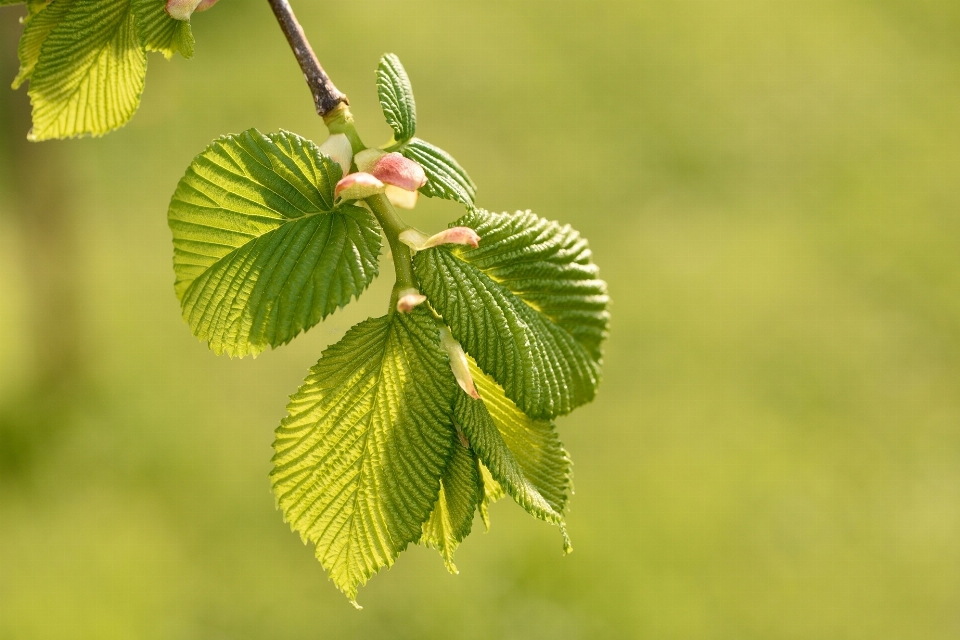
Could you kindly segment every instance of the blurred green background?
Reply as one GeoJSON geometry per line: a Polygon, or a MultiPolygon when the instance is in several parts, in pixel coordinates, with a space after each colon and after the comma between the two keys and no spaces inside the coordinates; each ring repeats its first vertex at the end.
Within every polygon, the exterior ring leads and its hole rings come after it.
{"type": "MultiPolygon", "coordinates": [[[[0,638],[912,638],[960,638],[960,4],[952,0],[798,1],[503,0],[330,2],[293,1],[327,71],[348,95],[367,143],[389,138],[376,101],[373,69],[386,50],[400,54],[414,82],[422,136],[453,152],[479,184],[479,204],[494,210],[528,209],[575,226],[588,237],[615,302],[599,400],[558,422],[576,466],[569,526],[576,552],[562,558],[559,534],[506,500],[493,506],[491,533],[474,532],[457,553],[460,576],[448,576],[436,552],[414,547],[361,591],[357,613],[275,511],[268,481],[272,434],[287,401],[323,349],[366,315],[381,313],[392,278],[389,269],[363,298],[288,346],[250,361],[218,358],[189,334],[175,300],[166,204],[189,161],[216,136],[255,126],[266,132],[284,128],[321,141],[326,134],[266,2],[226,0],[194,20],[198,54],[191,62],[152,55],[142,107],[129,126],[103,139],[27,144],[26,95],[0,86],[0,638]]],[[[18,7],[0,8],[0,71],[6,84],[15,72],[18,7]]],[[[423,201],[407,219],[435,231],[460,214],[452,203],[423,201]]]]}

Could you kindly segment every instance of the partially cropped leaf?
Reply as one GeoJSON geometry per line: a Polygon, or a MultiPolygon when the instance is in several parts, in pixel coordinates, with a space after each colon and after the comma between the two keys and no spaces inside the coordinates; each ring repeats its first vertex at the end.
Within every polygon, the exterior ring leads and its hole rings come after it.
{"type": "Polygon", "coordinates": [[[18,45],[18,54],[20,62],[19,72],[12,84],[13,89],[18,88],[31,77],[40,55],[42,44],[53,29],[60,24],[74,0],[57,0],[56,2],[43,6],[35,12],[31,11],[25,20],[25,26],[18,45]]]}
{"type": "Polygon", "coordinates": [[[418,138],[414,138],[398,150],[404,156],[419,163],[423,168],[428,180],[426,185],[421,188],[420,192],[429,197],[437,197],[457,201],[469,206],[474,204],[476,193],[476,186],[466,172],[452,156],[443,150],[418,138]]]}
{"type": "Polygon", "coordinates": [[[29,93],[33,106],[33,128],[29,138],[36,140],[70,137],[89,134],[96,136],[102,135],[125,124],[136,111],[144,85],[146,56],[140,41],[129,0],[74,0],[60,22],[52,29],[40,48],[40,54],[32,73],[29,93]]]}
{"type": "Polygon", "coordinates": [[[414,136],[416,131],[416,106],[411,84],[405,70],[398,57],[393,54],[387,54],[382,57],[377,70],[377,81],[379,100],[385,117],[394,134],[394,141],[399,142],[405,142],[414,136]]]}
{"type": "Polygon", "coordinates": [[[455,417],[473,448],[494,479],[531,515],[560,526],[566,551],[571,548],[566,532],[563,511],[566,503],[570,477],[570,461],[558,438],[555,428],[548,420],[532,420],[504,395],[502,388],[471,362],[471,368],[481,399],[475,400],[463,393],[458,394],[455,409],[455,417]]]}
{"type": "Polygon", "coordinates": [[[490,472],[482,462],[478,459],[477,464],[479,469],[481,480],[483,497],[479,507],[481,518],[485,526],[486,531],[490,530],[489,506],[503,498],[504,492],[500,484],[495,480],[490,472]]]}
{"type": "Polygon", "coordinates": [[[608,319],[606,285],[599,277],[586,241],[574,230],[526,212],[499,215],[476,209],[451,225],[473,228],[481,238],[476,250],[462,245],[445,245],[419,252],[413,260],[425,294],[452,330],[454,336],[483,369],[505,388],[506,395],[531,417],[548,418],[567,413],[594,398],[601,372],[601,343],[606,335],[608,319]]]}
{"type": "Polygon", "coordinates": [[[441,480],[455,445],[449,407],[457,389],[445,354],[440,346],[437,326],[427,311],[419,307],[409,314],[395,313],[355,325],[340,342],[326,350],[288,406],[288,415],[276,432],[274,467],[271,478],[278,505],[291,527],[316,546],[316,555],[337,586],[354,601],[358,587],[383,567],[390,566],[405,546],[422,538],[422,525],[435,507],[441,480]]]}
{"type": "Polygon", "coordinates": [[[241,134],[221,137],[196,158],[179,184],[171,202],[168,217],[174,240],[175,285],[185,318],[196,336],[209,342],[213,351],[238,356],[258,353],[269,346],[281,346],[360,294],[377,274],[381,240],[376,221],[367,209],[351,205],[334,206],[334,187],[342,175],[340,165],[322,154],[314,143],[288,132],[265,135],[253,128],[241,134]]]}
{"type": "Polygon", "coordinates": [[[165,11],[166,0],[131,0],[141,40],[146,50],[160,52],[169,60],[178,51],[184,58],[192,58],[194,51],[194,39],[189,21],[175,20],[165,11]]]}
{"type": "Polygon", "coordinates": [[[470,448],[462,445],[459,440],[455,440],[449,462],[441,480],[439,496],[430,517],[423,523],[421,543],[436,549],[441,555],[449,572],[454,574],[458,573],[453,561],[454,552],[464,538],[470,533],[474,516],[483,499],[482,482],[479,471],[478,462],[470,448]]]}

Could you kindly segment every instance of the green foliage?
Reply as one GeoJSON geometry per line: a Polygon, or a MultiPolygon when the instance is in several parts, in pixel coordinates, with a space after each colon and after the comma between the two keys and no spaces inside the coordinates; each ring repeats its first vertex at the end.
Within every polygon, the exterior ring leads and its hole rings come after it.
{"type": "Polygon", "coordinates": [[[285,343],[361,293],[376,274],[381,228],[391,242],[399,289],[420,289],[427,299],[406,314],[393,306],[385,317],[363,321],[323,355],[288,406],[288,416],[277,429],[272,480],[277,503],[292,528],[316,547],[316,555],[338,588],[354,602],[360,585],[393,561],[410,542],[437,549],[449,571],[455,574],[454,551],[470,532],[477,511],[489,529],[489,505],[507,494],[531,515],[561,528],[564,550],[571,550],[563,516],[570,487],[570,462],[551,420],[593,399],[600,378],[601,344],[608,330],[607,293],[585,241],[574,230],[526,212],[496,214],[474,208],[475,185],[447,153],[414,137],[417,114],[408,78],[396,56],[384,56],[377,73],[381,106],[395,136],[390,146],[421,164],[429,180],[421,192],[463,203],[469,212],[450,226],[470,227],[480,236],[479,248],[444,244],[410,256],[398,239],[407,226],[382,196],[370,206],[337,200],[334,187],[342,176],[340,166],[309,141],[287,132],[265,135],[255,130],[219,139],[194,160],[175,192],[168,215],[174,238],[175,287],[189,326],[217,352],[241,356],[285,343]],[[459,343],[440,340],[442,327],[448,326],[459,343]]]}
{"type": "Polygon", "coordinates": [[[421,165],[427,177],[427,184],[419,190],[426,196],[458,201],[471,207],[474,203],[477,188],[466,172],[452,156],[438,147],[414,137],[417,123],[416,105],[411,84],[404,68],[396,54],[385,54],[381,59],[377,72],[378,93],[384,116],[394,133],[392,142],[388,143],[387,148],[398,152],[421,165]]]}
{"type": "Polygon", "coordinates": [[[31,2],[18,49],[21,66],[12,86],[16,89],[29,79],[29,93],[33,107],[33,128],[29,136],[33,141],[89,135],[99,136],[124,125],[137,110],[144,87],[148,51],[159,51],[169,59],[176,51],[189,58],[193,55],[194,42],[189,23],[175,20],[166,14],[163,0],[58,0],[49,3],[31,2]]]}
{"type": "Polygon", "coordinates": [[[466,172],[453,157],[443,150],[420,139],[414,138],[400,148],[400,153],[421,165],[428,178],[427,184],[419,190],[425,195],[457,201],[469,206],[474,204],[476,193],[476,186],[466,172]]]}
{"type": "Polygon", "coordinates": [[[437,309],[468,353],[505,388],[506,395],[532,417],[550,418],[567,413],[593,399],[600,377],[600,344],[606,335],[608,319],[606,289],[585,242],[576,231],[525,212],[498,215],[477,209],[451,225],[471,227],[482,237],[479,248],[442,246],[420,252],[415,259],[416,272],[432,305],[437,309]]]}
{"type": "Polygon", "coordinates": [[[453,555],[456,548],[470,533],[474,517],[484,498],[480,474],[480,463],[471,449],[469,443],[462,438],[458,438],[452,449],[451,455],[441,480],[439,495],[435,506],[427,521],[423,522],[421,543],[440,551],[449,572],[455,574],[459,572],[453,562],[453,555]]]}
{"type": "Polygon", "coordinates": [[[394,132],[394,140],[398,142],[405,142],[414,136],[416,131],[416,106],[411,84],[405,70],[398,57],[394,54],[386,54],[381,59],[377,72],[377,80],[379,100],[385,117],[388,124],[394,132]]]}
{"type": "MultiPolygon", "coordinates": [[[[405,242],[425,235],[400,219],[376,180],[368,202],[338,198],[336,188],[351,158],[328,158],[313,142],[286,131],[265,135],[255,129],[219,138],[193,160],[174,192],[167,215],[174,246],[175,291],[191,331],[217,353],[241,357],[285,344],[361,294],[377,275],[382,231],[390,243],[397,281],[388,315],[359,323],[323,354],[287,407],[288,415],[277,428],[271,477],[278,507],[291,528],[316,547],[316,555],[338,588],[356,604],[357,589],[413,542],[435,548],[452,574],[454,552],[470,532],[477,511],[489,529],[489,505],[507,494],[531,515],[560,527],[565,551],[571,550],[563,515],[570,486],[570,462],[551,420],[593,399],[600,377],[601,343],[607,335],[607,294],[585,241],[572,228],[526,213],[495,214],[475,208],[476,187],[465,170],[445,151],[416,137],[417,113],[411,83],[397,56],[388,53],[377,68],[378,97],[394,136],[385,147],[420,165],[427,180],[420,193],[461,203],[469,212],[451,226],[471,227],[481,239],[479,247],[440,245],[412,255],[405,242]]],[[[161,0],[56,0],[32,3],[18,50],[21,66],[13,86],[30,81],[35,140],[103,134],[125,124],[139,106],[149,51],[192,56],[194,43],[189,23],[170,19],[161,0]]],[[[348,110],[337,120],[357,153],[361,143],[348,110]]],[[[475,242],[474,234],[441,235],[448,242],[475,242]]]]}
{"type": "MultiPolygon", "coordinates": [[[[337,586],[353,601],[358,587],[384,566],[390,566],[407,544],[420,540],[423,526],[438,500],[441,478],[449,464],[455,437],[449,406],[457,388],[439,340],[439,329],[426,309],[421,308],[408,315],[395,313],[363,322],[350,330],[341,342],[326,350],[288,406],[289,415],[277,430],[272,480],[278,503],[291,527],[317,546],[317,556],[337,586]]],[[[461,495],[455,481],[449,493],[452,499],[461,495]]]]}
{"type": "Polygon", "coordinates": [[[455,418],[481,461],[499,487],[504,487],[511,497],[530,514],[560,527],[566,552],[572,550],[566,530],[563,514],[570,485],[570,460],[560,441],[553,424],[548,421],[531,419],[505,396],[502,388],[471,361],[471,369],[481,399],[475,400],[462,393],[457,397],[455,408],[455,418]]]}
{"type": "Polygon", "coordinates": [[[172,198],[168,216],[174,240],[174,267],[177,277],[175,286],[185,318],[196,336],[207,341],[215,352],[241,356],[284,344],[360,294],[377,274],[381,237],[370,211],[350,204],[335,205],[333,187],[341,177],[341,167],[325,155],[311,142],[287,132],[265,136],[253,128],[245,133],[218,139],[194,160],[172,198]]]}

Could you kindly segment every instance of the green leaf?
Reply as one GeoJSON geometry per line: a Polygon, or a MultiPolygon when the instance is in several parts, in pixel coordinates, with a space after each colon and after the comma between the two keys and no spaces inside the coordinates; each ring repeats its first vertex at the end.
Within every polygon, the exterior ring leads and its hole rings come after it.
{"type": "Polygon", "coordinates": [[[471,531],[474,516],[484,497],[478,462],[471,449],[455,439],[452,449],[452,455],[441,479],[439,496],[430,517],[423,523],[421,543],[435,549],[440,553],[449,572],[453,574],[459,573],[453,561],[455,550],[471,531]]]}
{"type": "Polygon", "coordinates": [[[594,398],[600,378],[602,341],[606,337],[608,320],[606,285],[599,277],[586,241],[574,230],[526,212],[499,215],[476,209],[452,225],[474,228],[481,238],[477,250],[460,245],[445,245],[419,252],[414,259],[415,269],[430,302],[443,317],[455,337],[482,368],[504,387],[507,396],[529,415],[536,418],[550,418],[567,413],[594,398]]]}
{"type": "Polygon", "coordinates": [[[161,52],[168,60],[178,51],[184,58],[192,58],[194,51],[194,39],[189,21],[174,20],[165,10],[166,0],[131,0],[141,40],[147,51],[161,52]]]}
{"type": "Polygon", "coordinates": [[[466,172],[452,156],[437,147],[418,138],[414,138],[398,150],[400,153],[409,159],[413,160],[422,166],[427,177],[427,184],[419,191],[429,197],[436,197],[457,201],[472,207],[476,196],[476,186],[466,172]]]}
{"type": "Polygon", "coordinates": [[[97,137],[125,124],[137,109],[144,84],[146,56],[139,38],[129,0],[74,0],[59,23],[49,32],[40,49],[40,54],[32,74],[29,93],[33,106],[33,128],[29,136],[34,141],[91,134],[97,137]]]}
{"type": "Polygon", "coordinates": [[[422,525],[431,513],[439,495],[441,477],[447,467],[454,439],[450,405],[458,390],[445,353],[440,346],[437,326],[427,310],[419,307],[410,314],[396,313],[362,322],[351,329],[340,342],[326,350],[288,406],[288,414],[276,432],[274,467],[271,478],[278,505],[293,530],[316,545],[316,555],[336,585],[353,601],[358,587],[383,567],[391,566],[401,551],[422,537],[422,525]]]}
{"type": "Polygon", "coordinates": [[[381,237],[376,221],[367,209],[351,205],[334,206],[334,188],[342,173],[338,164],[322,154],[315,144],[289,132],[264,135],[253,128],[241,134],[219,138],[193,161],[177,188],[170,205],[168,217],[174,240],[175,289],[182,305],[183,315],[196,336],[207,341],[215,352],[241,356],[284,344],[357,296],[367,287],[377,274],[381,237]]]}
{"type": "Polygon", "coordinates": [[[500,484],[495,480],[490,472],[482,462],[477,461],[481,479],[483,497],[480,506],[480,515],[485,526],[486,532],[490,530],[489,506],[504,497],[504,492],[500,484]]]}
{"type": "Polygon", "coordinates": [[[18,55],[20,62],[19,72],[12,84],[12,88],[17,89],[31,77],[40,55],[42,44],[53,29],[60,24],[74,0],[58,0],[56,2],[42,6],[34,12],[32,10],[25,20],[25,26],[18,45],[18,55]]]}
{"type": "Polygon", "coordinates": [[[566,552],[571,550],[563,516],[570,484],[570,460],[559,439],[553,424],[546,420],[532,420],[504,395],[503,389],[471,362],[471,372],[481,399],[475,400],[463,393],[458,394],[455,406],[455,417],[476,453],[493,477],[519,505],[532,515],[560,527],[566,552]]]}
{"type": "Polygon", "coordinates": [[[381,58],[377,71],[377,82],[379,99],[386,120],[394,133],[394,140],[401,143],[407,141],[415,135],[416,127],[416,105],[411,84],[404,68],[399,59],[396,55],[387,53],[381,58]]]}

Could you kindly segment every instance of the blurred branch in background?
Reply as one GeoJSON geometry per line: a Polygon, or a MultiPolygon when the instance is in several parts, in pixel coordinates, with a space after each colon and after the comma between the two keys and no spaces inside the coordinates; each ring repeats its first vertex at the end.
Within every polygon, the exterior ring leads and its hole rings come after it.
{"type": "Polygon", "coordinates": [[[81,278],[78,268],[78,248],[63,143],[30,143],[26,137],[30,124],[30,102],[25,90],[13,91],[8,86],[17,71],[17,44],[22,28],[19,20],[24,11],[22,6],[0,8],[0,166],[7,167],[0,184],[7,195],[7,207],[0,213],[20,246],[19,256],[24,262],[16,272],[25,280],[20,287],[24,292],[23,303],[27,305],[24,335],[6,335],[5,340],[25,340],[30,367],[17,374],[29,377],[20,381],[15,392],[0,399],[0,480],[23,475],[33,463],[38,449],[56,435],[85,386],[80,315],[81,278]]]}

